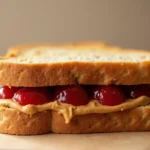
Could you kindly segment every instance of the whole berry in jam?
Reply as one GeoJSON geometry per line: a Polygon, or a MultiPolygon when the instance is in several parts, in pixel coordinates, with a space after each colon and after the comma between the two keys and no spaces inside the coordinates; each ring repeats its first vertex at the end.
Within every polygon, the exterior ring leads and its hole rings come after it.
{"type": "Polygon", "coordinates": [[[150,97],[150,85],[136,85],[138,86],[133,86],[130,90],[130,94],[131,98],[137,98],[141,96],[146,96],[150,97]]]}
{"type": "Polygon", "coordinates": [[[24,105],[32,104],[34,105],[38,105],[46,103],[50,101],[51,93],[50,94],[47,88],[42,88],[44,87],[40,88],[40,87],[38,88],[23,88],[17,91],[14,95],[13,100],[18,102],[19,104],[24,105]]]}
{"type": "Polygon", "coordinates": [[[60,102],[65,103],[71,104],[77,106],[82,105],[86,105],[89,101],[89,100],[88,96],[86,92],[81,86],[77,85],[69,85],[67,86],[57,87],[55,91],[54,98],[56,100],[60,102]]]}
{"type": "Polygon", "coordinates": [[[121,104],[122,103],[125,101],[125,97],[123,91],[119,88],[115,86],[98,86],[96,87],[92,90],[93,94],[93,98],[99,100],[101,104],[102,103],[104,105],[112,106],[121,104]]]}
{"type": "Polygon", "coordinates": [[[20,89],[17,87],[11,87],[7,86],[4,86],[0,87],[0,99],[12,99],[13,95],[14,97],[15,92],[16,92],[20,89]]]}

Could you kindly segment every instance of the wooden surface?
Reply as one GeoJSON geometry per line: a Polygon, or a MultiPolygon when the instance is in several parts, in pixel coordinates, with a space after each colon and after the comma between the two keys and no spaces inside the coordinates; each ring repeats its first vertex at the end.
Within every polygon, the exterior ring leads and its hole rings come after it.
{"type": "Polygon", "coordinates": [[[11,149],[15,150],[22,149],[22,150],[27,149],[39,149],[44,150],[42,149],[57,150],[94,150],[100,150],[98,149],[105,150],[150,150],[150,132],[142,132],[138,133],[105,133],[97,134],[67,135],[51,134],[35,136],[17,136],[5,135],[1,134],[0,137],[0,149],[11,149]]]}

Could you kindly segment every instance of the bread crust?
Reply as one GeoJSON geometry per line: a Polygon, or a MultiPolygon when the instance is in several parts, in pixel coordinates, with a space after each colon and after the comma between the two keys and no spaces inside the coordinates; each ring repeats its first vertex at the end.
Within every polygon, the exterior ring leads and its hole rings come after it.
{"type": "Polygon", "coordinates": [[[66,63],[62,65],[63,64],[51,64],[53,65],[42,64],[36,65],[5,63],[6,64],[0,63],[0,84],[2,85],[15,86],[19,87],[20,86],[29,87],[52,86],[58,85],[79,84],[90,84],[107,85],[111,84],[120,85],[127,85],[146,84],[150,84],[150,63],[145,62],[141,65],[138,64],[140,63],[127,63],[123,64],[117,63],[113,63],[113,65],[109,63],[98,63],[94,64],[88,63],[79,63],[76,62],[72,63],[66,63]]]}
{"type": "Polygon", "coordinates": [[[38,113],[34,115],[29,115],[15,110],[11,108],[1,108],[0,111],[0,133],[12,134],[19,135],[34,135],[48,133],[51,131],[51,111],[47,111],[38,113]]]}
{"type": "MultiPolygon", "coordinates": [[[[150,84],[150,61],[146,62],[128,62],[124,63],[116,62],[97,62],[93,63],[89,62],[70,62],[50,64],[23,64],[7,62],[0,62],[0,85],[17,86],[31,87],[48,86],[62,85],[75,84],[91,84],[106,85],[110,84],[123,85],[148,84],[150,84]]],[[[36,45],[32,45],[20,46],[12,48],[8,53],[6,57],[0,59],[6,59],[10,57],[14,57],[18,55],[20,51],[25,51],[26,49],[35,48],[36,46],[43,47],[49,46],[49,48],[53,47],[70,48],[78,49],[95,48],[100,49],[98,48],[108,47],[107,50],[108,52],[110,50],[116,53],[126,53],[126,51],[123,51],[116,47],[112,47],[104,44],[105,43],[80,43],[76,44],[56,45],[40,45],[42,46],[36,45]]],[[[149,52],[138,51],[138,52],[146,55],[150,55],[149,52]]],[[[133,51],[129,51],[131,55],[133,51]]]]}
{"type": "Polygon", "coordinates": [[[0,111],[0,133],[3,133],[19,135],[34,135],[48,133],[52,133],[50,132],[57,133],[88,133],[109,132],[131,131],[149,131],[150,129],[150,106],[142,106],[136,108],[127,110],[125,111],[112,113],[102,114],[92,114],[77,116],[74,117],[69,124],[66,124],[64,119],[62,115],[58,114],[58,112],[54,111],[47,111],[38,113],[34,115],[29,115],[15,110],[11,108],[1,108],[0,111]]]}
{"type": "Polygon", "coordinates": [[[63,116],[60,115],[56,112],[52,112],[52,131],[56,133],[93,133],[106,132],[110,132],[137,131],[146,131],[150,130],[150,106],[141,106],[143,107],[138,107],[133,109],[125,110],[127,111],[118,112],[103,114],[92,114],[77,116],[74,117],[69,124],[65,124],[63,116]],[[58,125],[61,124],[61,126],[58,125]]]}

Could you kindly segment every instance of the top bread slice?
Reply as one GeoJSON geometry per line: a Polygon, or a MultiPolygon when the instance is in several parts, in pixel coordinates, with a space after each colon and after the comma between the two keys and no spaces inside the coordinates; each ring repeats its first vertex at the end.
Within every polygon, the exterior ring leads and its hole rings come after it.
{"type": "Polygon", "coordinates": [[[150,52],[147,51],[137,50],[122,49],[118,47],[115,47],[107,45],[106,44],[97,42],[98,43],[78,43],[54,45],[26,45],[14,47],[10,49],[6,56],[0,58],[0,85],[15,86],[33,87],[48,86],[65,85],[72,84],[86,84],[109,85],[109,84],[122,85],[150,84],[150,52]]]}

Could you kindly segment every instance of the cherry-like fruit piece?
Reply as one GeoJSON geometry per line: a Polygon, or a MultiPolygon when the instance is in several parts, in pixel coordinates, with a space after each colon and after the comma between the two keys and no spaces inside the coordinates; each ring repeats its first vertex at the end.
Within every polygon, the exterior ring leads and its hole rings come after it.
{"type": "Polygon", "coordinates": [[[89,100],[88,96],[86,92],[81,86],[77,85],[71,85],[67,86],[57,87],[55,91],[54,98],[56,100],[60,102],[65,103],[71,104],[77,106],[82,105],[86,105],[89,101],[89,100]]]}
{"type": "Polygon", "coordinates": [[[113,86],[98,86],[94,88],[93,91],[93,98],[98,100],[104,105],[112,106],[121,104],[122,103],[125,101],[125,97],[123,92],[120,88],[113,86]]]}
{"type": "Polygon", "coordinates": [[[12,99],[15,93],[16,91],[17,93],[17,90],[21,89],[17,87],[13,87],[3,86],[1,87],[0,88],[0,99],[12,99]]]}
{"type": "Polygon", "coordinates": [[[139,85],[132,87],[130,90],[130,94],[131,98],[137,98],[141,96],[146,96],[150,97],[150,85],[139,85]]]}
{"type": "Polygon", "coordinates": [[[49,92],[47,88],[42,88],[38,87],[40,88],[23,88],[16,92],[13,98],[13,100],[18,102],[21,105],[26,105],[30,104],[37,105],[43,104],[49,102],[51,100],[49,95],[51,95],[51,93],[49,93],[50,91],[49,92]]]}

